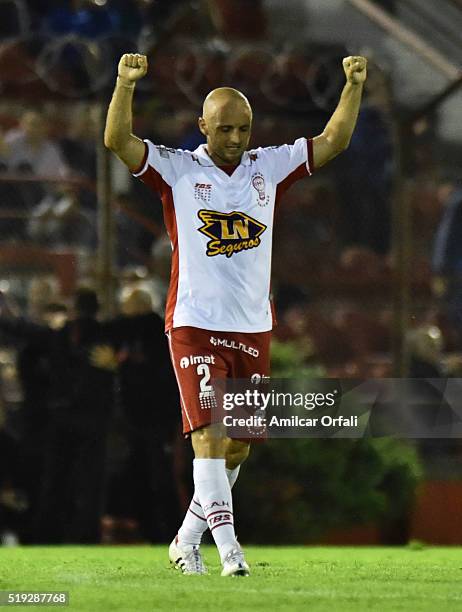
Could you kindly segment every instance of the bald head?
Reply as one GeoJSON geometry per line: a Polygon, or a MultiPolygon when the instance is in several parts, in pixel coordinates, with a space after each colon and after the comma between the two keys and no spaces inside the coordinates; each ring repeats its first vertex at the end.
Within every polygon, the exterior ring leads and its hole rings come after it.
{"type": "Polygon", "coordinates": [[[203,110],[202,117],[206,120],[215,114],[217,110],[226,107],[234,106],[239,108],[246,109],[252,118],[252,110],[249,102],[245,95],[233,88],[227,87],[222,87],[212,90],[206,97],[203,104],[203,110]]]}
{"type": "Polygon", "coordinates": [[[238,90],[227,87],[221,87],[210,92],[205,99],[203,106],[203,114],[199,121],[199,127],[201,131],[207,138],[207,151],[214,162],[218,165],[238,164],[249,142],[252,120],[252,110],[248,99],[238,90]]]}

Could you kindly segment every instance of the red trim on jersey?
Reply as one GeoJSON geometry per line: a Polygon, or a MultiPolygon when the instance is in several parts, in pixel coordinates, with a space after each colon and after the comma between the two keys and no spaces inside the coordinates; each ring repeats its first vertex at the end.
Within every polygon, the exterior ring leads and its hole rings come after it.
{"type": "Polygon", "coordinates": [[[307,138],[308,159],[308,165],[310,170],[310,174],[311,174],[315,171],[314,158],[313,145],[313,141],[310,137],[308,140],[307,138]]]}
{"type": "Polygon", "coordinates": [[[277,207],[282,196],[290,187],[296,181],[306,176],[310,176],[314,172],[313,151],[313,144],[312,139],[307,139],[307,156],[309,171],[305,162],[303,162],[282,181],[278,185],[276,190],[275,207],[277,207]]]}
{"type": "Polygon", "coordinates": [[[274,304],[273,299],[270,299],[270,305],[272,320],[272,324],[273,328],[277,326],[278,322],[277,324],[276,310],[274,304]]]}
{"type": "Polygon", "coordinates": [[[170,283],[166,301],[165,322],[165,331],[169,331],[173,326],[173,316],[177,300],[179,272],[178,239],[178,235],[174,204],[172,188],[166,183],[160,174],[153,167],[149,165],[145,173],[139,177],[145,184],[160,195],[163,205],[163,213],[165,226],[173,248],[172,255],[171,272],[170,283]]]}
{"type": "Polygon", "coordinates": [[[137,174],[142,171],[145,165],[148,155],[148,145],[144,142],[145,148],[145,149],[143,157],[141,162],[138,167],[130,171],[134,174],[137,174]]]}
{"type": "Polygon", "coordinates": [[[171,274],[170,283],[166,301],[165,320],[165,330],[168,331],[173,328],[173,317],[177,299],[179,275],[179,256],[178,235],[172,188],[162,180],[166,189],[162,192],[161,197],[164,207],[164,222],[173,247],[172,253],[171,274]]]}
{"type": "Polygon", "coordinates": [[[290,188],[293,183],[302,178],[309,175],[305,162],[300,165],[283,180],[277,186],[275,200],[275,207],[277,207],[283,194],[290,188]]]}

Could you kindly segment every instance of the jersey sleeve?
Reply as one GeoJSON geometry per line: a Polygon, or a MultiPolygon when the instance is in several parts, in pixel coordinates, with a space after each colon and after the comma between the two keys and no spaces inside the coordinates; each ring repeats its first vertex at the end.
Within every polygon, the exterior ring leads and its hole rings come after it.
{"type": "Polygon", "coordinates": [[[284,145],[263,149],[269,165],[272,171],[274,182],[279,186],[282,182],[286,189],[295,181],[306,176],[310,176],[314,172],[313,153],[313,146],[312,139],[302,138],[297,139],[292,145],[284,145]]]}
{"type": "Polygon", "coordinates": [[[146,147],[144,157],[139,168],[134,171],[133,175],[141,180],[150,188],[157,193],[161,194],[165,186],[173,187],[178,180],[184,168],[184,152],[179,149],[169,148],[162,145],[156,145],[148,140],[144,140],[145,146],[146,147]]]}

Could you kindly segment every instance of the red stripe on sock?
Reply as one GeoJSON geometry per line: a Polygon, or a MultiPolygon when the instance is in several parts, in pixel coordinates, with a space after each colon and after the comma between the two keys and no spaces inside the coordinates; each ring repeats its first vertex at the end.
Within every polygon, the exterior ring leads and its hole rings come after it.
{"type": "Polygon", "coordinates": [[[222,514],[227,513],[233,515],[233,514],[234,513],[229,510],[218,510],[213,512],[206,516],[207,521],[209,517],[216,514],[222,514]]]}
{"type": "Polygon", "coordinates": [[[229,522],[225,522],[218,524],[214,526],[210,529],[210,532],[212,532],[215,528],[220,527],[226,525],[233,525],[233,523],[229,522]]]}
{"type": "Polygon", "coordinates": [[[207,522],[205,518],[202,517],[197,514],[192,510],[190,509],[192,508],[187,509],[198,518],[204,521],[205,522],[207,522]]]}

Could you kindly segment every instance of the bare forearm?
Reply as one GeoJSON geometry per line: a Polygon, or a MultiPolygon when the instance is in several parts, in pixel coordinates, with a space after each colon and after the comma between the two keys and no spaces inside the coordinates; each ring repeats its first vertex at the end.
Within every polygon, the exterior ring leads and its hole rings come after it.
{"type": "Polygon", "coordinates": [[[313,139],[313,156],[315,169],[320,167],[335,157],[348,147],[357,121],[362,96],[363,84],[367,77],[367,59],[360,56],[351,56],[343,59],[343,66],[347,81],[342,93],[337,107],[322,133],[313,139]]]}
{"type": "Polygon", "coordinates": [[[109,107],[107,115],[104,137],[105,146],[116,151],[125,145],[132,134],[132,105],[135,83],[128,82],[118,77],[111,101],[109,107]]]}
{"type": "Polygon", "coordinates": [[[324,134],[327,139],[333,148],[339,152],[348,147],[357,121],[362,97],[363,85],[347,82],[343,90],[337,107],[324,130],[324,134]]]}
{"type": "Polygon", "coordinates": [[[104,139],[105,145],[115,153],[119,158],[132,172],[139,168],[145,152],[145,143],[132,133],[132,101],[136,81],[144,76],[147,71],[147,57],[137,54],[124,54],[121,58],[118,65],[118,76],[116,85],[108,111],[104,139]]]}

